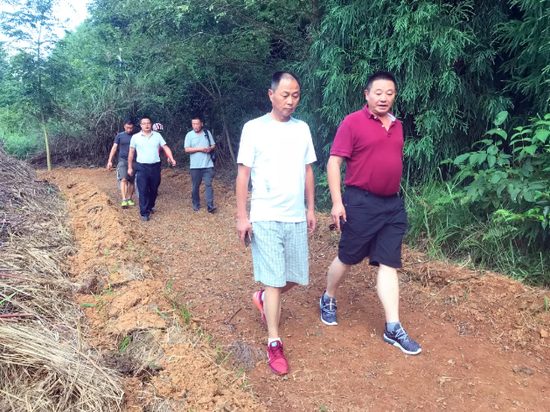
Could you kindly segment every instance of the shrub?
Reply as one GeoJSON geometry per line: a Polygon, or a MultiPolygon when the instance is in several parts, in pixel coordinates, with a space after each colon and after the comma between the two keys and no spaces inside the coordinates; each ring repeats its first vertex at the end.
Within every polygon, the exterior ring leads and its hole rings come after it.
{"type": "Polygon", "coordinates": [[[460,155],[453,162],[460,170],[456,178],[461,183],[465,183],[463,203],[475,205],[490,213],[495,221],[513,224],[518,234],[530,241],[546,242],[550,234],[550,222],[549,218],[550,204],[550,113],[543,118],[533,119],[529,127],[516,127],[512,136],[500,128],[507,116],[507,112],[501,112],[495,121],[496,128],[486,133],[494,139],[485,139],[475,143],[479,150],[460,155]]]}
{"type": "Polygon", "coordinates": [[[43,141],[33,133],[30,133],[26,135],[12,134],[0,136],[0,141],[3,145],[3,149],[7,154],[12,155],[21,160],[27,159],[43,148],[43,141]]]}
{"type": "Polygon", "coordinates": [[[409,229],[407,241],[426,250],[433,256],[464,260],[485,268],[497,270],[529,283],[550,284],[550,258],[548,252],[550,248],[550,114],[540,118],[533,119],[528,127],[517,127],[511,136],[501,128],[507,117],[507,112],[500,112],[495,121],[495,128],[487,132],[488,138],[475,143],[476,150],[443,162],[458,167],[458,172],[451,181],[445,183],[442,179],[417,188],[405,188],[405,198],[409,215],[409,229]]]}

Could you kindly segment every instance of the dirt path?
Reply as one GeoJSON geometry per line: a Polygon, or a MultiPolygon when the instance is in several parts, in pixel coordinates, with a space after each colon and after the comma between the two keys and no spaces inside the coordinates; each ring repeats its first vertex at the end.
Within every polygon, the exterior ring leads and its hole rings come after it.
{"type": "MultiPolygon", "coordinates": [[[[356,267],[341,289],[339,297],[339,327],[326,327],[320,321],[318,315],[318,298],[324,290],[326,269],[336,253],[338,234],[329,230],[329,218],[320,215],[318,230],[310,238],[310,286],[292,289],[285,298],[281,332],[292,373],[282,378],[271,374],[262,362],[248,375],[259,399],[267,409],[275,411],[490,411],[546,411],[550,400],[550,314],[545,306],[544,296],[550,296],[548,291],[529,288],[501,276],[489,273],[480,274],[455,266],[427,260],[424,255],[405,249],[402,272],[401,318],[410,335],[422,344],[424,352],[417,357],[407,356],[381,340],[384,321],[376,293],[374,273],[366,263],[356,267]]],[[[235,202],[233,189],[215,183],[216,214],[192,211],[189,174],[181,171],[164,170],[156,212],[150,222],[141,222],[137,207],[119,212],[122,225],[131,229],[133,239],[118,239],[123,244],[140,241],[155,252],[141,263],[153,276],[142,281],[144,289],[149,281],[170,285],[182,304],[190,305],[190,311],[219,343],[227,345],[237,340],[264,349],[267,333],[251,300],[252,293],[255,289],[250,252],[237,243],[235,231],[235,202]],[[226,321],[236,313],[229,325],[226,321]]],[[[70,169],[40,175],[57,184],[68,199],[78,195],[78,184],[85,182],[96,186],[113,200],[112,208],[117,208],[120,196],[116,188],[114,174],[103,170],[70,169]]]]}

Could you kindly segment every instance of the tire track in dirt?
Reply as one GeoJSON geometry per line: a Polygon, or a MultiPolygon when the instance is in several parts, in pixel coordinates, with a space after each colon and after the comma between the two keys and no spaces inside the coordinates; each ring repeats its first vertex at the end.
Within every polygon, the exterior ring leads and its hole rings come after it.
{"type": "MultiPolygon", "coordinates": [[[[254,391],[269,410],[325,411],[487,411],[546,411],[549,398],[550,353],[548,336],[550,314],[544,310],[544,296],[549,296],[548,291],[531,288],[497,274],[476,272],[441,262],[430,261],[420,253],[404,249],[404,268],[401,272],[401,318],[409,333],[423,345],[424,353],[415,357],[407,356],[382,341],[383,315],[376,293],[374,271],[366,263],[356,266],[339,293],[339,327],[325,327],[318,318],[318,298],[325,288],[326,269],[336,253],[338,234],[329,230],[329,217],[319,215],[319,228],[310,238],[310,286],[296,288],[285,296],[281,332],[292,373],[283,378],[271,374],[263,361],[249,374],[254,391]]],[[[254,285],[250,252],[237,243],[235,232],[235,202],[233,189],[215,182],[217,213],[193,212],[190,197],[191,182],[187,172],[164,170],[157,209],[150,222],[140,222],[137,207],[119,212],[121,225],[132,232],[132,241],[144,241],[152,251],[148,261],[136,259],[135,266],[142,270],[148,266],[151,278],[140,281],[143,287],[154,282],[171,286],[178,302],[186,306],[219,345],[228,345],[236,340],[263,349],[265,345],[266,331],[251,300],[254,285]]],[[[103,170],[74,169],[53,171],[49,176],[62,188],[74,182],[88,182],[98,187],[113,199],[119,199],[113,174],[103,170]]]]}

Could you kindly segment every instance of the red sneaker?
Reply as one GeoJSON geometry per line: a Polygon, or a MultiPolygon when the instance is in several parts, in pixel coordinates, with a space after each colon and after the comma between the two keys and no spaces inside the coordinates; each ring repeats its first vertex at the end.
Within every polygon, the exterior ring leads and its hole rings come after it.
{"type": "Polygon", "coordinates": [[[278,375],[283,375],[289,373],[289,366],[283,352],[283,344],[279,341],[275,341],[269,344],[267,349],[268,361],[269,366],[272,372],[278,375]]]}
{"type": "Polygon", "coordinates": [[[266,325],[267,325],[267,323],[263,307],[264,303],[262,297],[263,290],[262,290],[255,292],[253,295],[253,301],[257,308],[260,310],[262,322],[266,325]]]}

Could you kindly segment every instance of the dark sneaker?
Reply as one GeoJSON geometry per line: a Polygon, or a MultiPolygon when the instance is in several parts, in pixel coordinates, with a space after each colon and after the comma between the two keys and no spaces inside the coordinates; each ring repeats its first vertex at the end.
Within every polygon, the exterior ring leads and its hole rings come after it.
{"type": "Polygon", "coordinates": [[[331,326],[338,325],[337,317],[336,312],[337,307],[336,304],[336,300],[333,298],[329,298],[324,293],[321,297],[319,302],[321,314],[321,321],[325,324],[331,326]]]}
{"type": "Polygon", "coordinates": [[[209,213],[214,213],[217,209],[217,207],[215,206],[211,207],[209,207],[208,210],[209,213]]]}
{"type": "Polygon", "coordinates": [[[200,208],[200,206],[198,205],[194,205],[193,208],[194,211],[198,211],[200,208]]]}
{"type": "Polygon", "coordinates": [[[404,329],[400,325],[392,331],[386,330],[383,336],[384,341],[397,347],[407,354],[411,355],[415,355],[419,354],[422,350],[419,344],[410,338],[404,329]]]}
{"type": "Polygon", "coordinates": [[[262,290],[255,292],[253,295],[253,301],[257,308],[260,310],[262,322],[267,325],[267,323],[263,307],[264,302],[263,301],[262,296],[263,290],[262,290]]]}
{"type": "Polygon", "coordinates": [[[146,216],[142,216],[142,221],[149,221],[150,219],[148,215],[144,215],[146,216]]]}
{"type": "Polygon", "coordinates": [[[272,372],[278,375],[283,375],[289,373],[289,366],[283,352],[283,344],[279,341],[275,341],[268,345],[267,349],[268,363],[270,368],[272,372]]]}

